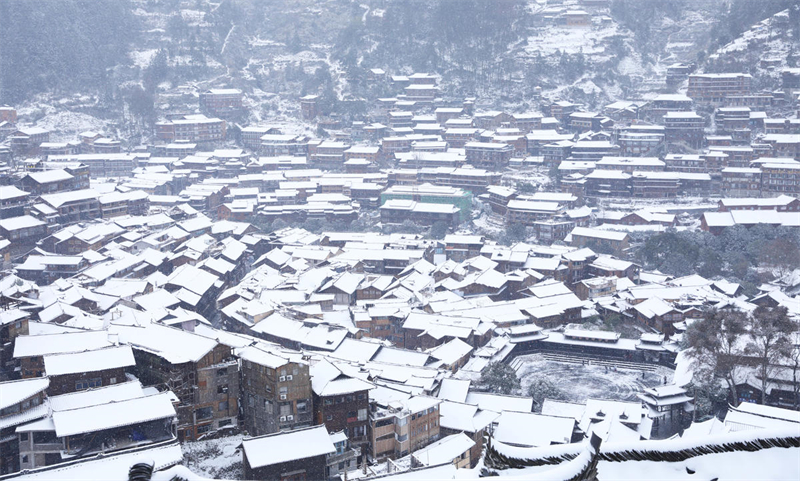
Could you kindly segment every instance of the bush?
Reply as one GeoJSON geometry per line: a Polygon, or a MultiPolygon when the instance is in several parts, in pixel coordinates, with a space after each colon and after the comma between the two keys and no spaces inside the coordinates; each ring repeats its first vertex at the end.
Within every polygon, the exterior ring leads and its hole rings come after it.
{"type": "Polygon", "coordinates": [[[496,362],[488,365],[482,373],[479,382],[480,386],[484,389],[490,392],[504,394],[510,394],[519,391],[521,385],[515,371],[508,365],[500,362],[496,362]]]}

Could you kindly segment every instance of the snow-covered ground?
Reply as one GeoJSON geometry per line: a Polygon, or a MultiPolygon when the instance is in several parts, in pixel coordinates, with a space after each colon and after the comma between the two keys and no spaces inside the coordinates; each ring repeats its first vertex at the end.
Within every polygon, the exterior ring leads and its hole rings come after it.
{"type": "Polygon", "coordinates": [[[43,128],[51,131],[50,141],[62,141],[77,140],[77,134],[85,131],[106,132],[107,122],[96,117],[83,113],[64,111],[47,114],[36,122],[37,127],[43,128]]]}
{"type": "Polygon", "coordinates": [[[158,52],[158,49],[146,49],[144,50],[134,50],[129,52],[129,56],[134,66],[143,69],[147,68],[150,64],[155,56],[158,52]]]}
{"type": "Polygon", "coordinates": [[[557,362],[545,359],[544,354],[531,354],[517,357],[515,363],[519,363],[517,373],[522,385],[522,392],[526,394],[532,381],[538,377],[546,378],[555,384],[563,393],[565,401],[582,402],[590,398],[619,400],[623,401],[636,400],[636,394],[646,388],[663,384],[665,379],[670,382],[674,372],[659,365],[654,372],[644,372],[639,370],[619,369],[615,371],[602,366],[557,362]]]}
{"type": "Polygon", "coordinates": [[[615,23],[601,28],[581,28],[551,27],[540,29],[537,34],[528,37],[527,45],[524,51],[526,55],[535,57],[539,52],[543,56],[554,55],[560,51],[569,54],[597,55],[605,53],[605,41],[610,37],[620,34],[620,30],[615,23]]]}
{"type": "Polygon", "coordinates": [[[241,443],[243,438],[242,434],[217,439],[204,441],[188,442],[182,445],[184,456],[184,465],[190,468],[193,472],[212,479],[244,479],[244,473],[241,453],[236,450],[241,443]]]}

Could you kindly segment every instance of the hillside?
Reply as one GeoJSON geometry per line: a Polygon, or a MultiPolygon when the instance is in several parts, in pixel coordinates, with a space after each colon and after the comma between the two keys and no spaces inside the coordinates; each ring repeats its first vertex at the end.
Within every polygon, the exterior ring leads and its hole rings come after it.
{"type": "Polygon", "coordinates": [[[14,20],[3,22],[0,55],[0,102],[17,104],[30,122],[66,110],[100,118],[106,123],[123,125],[126,115],[152,119],[164,112],[196,105],[196,90],[212,86],[231,86],[245,90],[252,120],[297,115],[296,97],[315,92],[323,95],[323,108],[359,117],[366,113],[362,100],[394,94],[366,83],[367,70],[379,67],[394,75],[422,71],[440,74],[443,99],[457,101],[466,96],[477,96],[479,107],[521,111],[539,108],[532,89],[541,87],[544,98],[569,98],[596,109],[612,100],[646,98],[664,90],[665,67],[676,62],[695,63],[704,71],[748,70],[771,77],[777,69],[759,71],[763,57],[782,59],[781,64],[790,65],[797,47],[796,16],[789,0],[766,0],[761,2],[672,0],[654,3],[623,0],[585,4],[580,0],[421,1],[249,0],[111,0],[98,10],[92,2],[73,0],[46,2],[48,15],[34,14],[29,2],[10,0],[0,3],[0,16],[14,20]],[[591,14],[591,27],[576,29],[556,24],[552,19],[579,7],[591,14]]]}

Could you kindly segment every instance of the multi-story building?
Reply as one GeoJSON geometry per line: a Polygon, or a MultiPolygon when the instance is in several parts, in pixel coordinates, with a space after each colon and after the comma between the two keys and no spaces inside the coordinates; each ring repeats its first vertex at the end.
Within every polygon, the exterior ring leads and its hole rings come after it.
{"type": "Polygon", "coordinates": [[[143,326],[111,325],[108,332],[117,334],[120,341],[133,346],[137,376],[144,384],[163,386],[173,392],[177,398],[176,409],[178,417],[177,436],[179,440],[194,440],[210,432],[236,425],[239,412],[239,365],[230,346],[192,332],[154,323],[143,326]]]}
{"type": "Polygon", "coordinates": [[[665,115],[669,112],[692,111],[693,102],[691,98],[687,96],[679,94],[660,94],[652,100],[642,109],[645,113],[644,118],[652,122],[662,123],[665,115]]]}
{"type": "MultiPolygon", "coordinates": [[[[21,438],[15,433],[16,428],[26,423],[36,421],[47,416],[49,408],[45,400],[45,391],[49,385],[49,379],[45,377],[12,381],[0,382],[0,390],[4,394],[0,399],[0,439],[0,474],[14,473],[20,470],[21,462],[19,447],[21,442],[28,442],[27,436],[21,438]]],[[[24,461],[28,461],[27,455],[24,461]]]]}
{"type": "Polygon", "coordinates": [[[407,220],[420,225],[430,226],[439,222],[443,222],[450,227],[457,228],[460,222],[459,210],[455,205],[426,203],[408,200],[392,199],[383,203],[380,208],[382,223],[391,224],[401,224],[407,220]]]}
{"type": "Polygon", "coordinates": [[[337,454],[337,449],[334,445],[332,435],[327,432],[324,426],[315,426],[293,431],[277,433],[255,437],[247,437],[242,442],[242,451],[244,478],[254,480],[267,480],[298,481],[331,479],[327,467],[329,457],[337,454]]]}
{"type": "Polygon", "coordinates": [[[668,154],[664,159],[666,171],[679,172],[704,173],[707,172],[707,164],[705,159],[699,155],[691,154],[668,154]]]}
{"type": "Polygon", "coordinates": [[[14,131],[9,136],[11,143],[11,150],[17,155],[23,156],[35,155],[38,151],[40,145],[44,142],[49,142],[50,136],[50,131],[42,128],[34,127],[29,127],[14,131]]]}
{"type": "Polygon", "coordinates": [[[242,407],[245,429],[252,435],[256,436],[311,425],[313,421],[313,403],[308,363],[295,354],[287,356],[280,351],[263,349],[257,345],[246,347],[237,351],[237,356],[242,360],[241,375],[241,385],[242,407]]]}
{"type": "Polygon", "coordinates": [[[673,172],[637,172],[632,173],[631,184],[631,196],[641,198],[673,198],[677,196],[680,185],[680,180],[679,173],[673,172]]]}
{"type": "MultiPolygon", "coordinates": [[[[467,220],[470,212],[472,200],[472,194],[459,188],[427,184],[420,185],[395,185],[386,189],[381,195],[381,203],[384,204],[391,200],[399,200],[414,201],[419,203],[443,205],[449,205],[455,207],[457,212],[459,212],[461,221],[467,220]]],[[[442,212],[451,212],[449,208],[442,212]]]]}
{"type": "Polygon", "coordinates": [[[575,160],[584,161],[597,161],[606,156],[619,156],[619,146],[614,144],[607,140],[581,140],[576,142],[571,149],[570,158],[575,160]]]}
{"type": "Polygon", "coordinates": [[[629,235],[624,232],[607,231],[582,227],[575,227],[570,234],[571,240],[571,245],[575,247],[601,247],[608,248],[620,254],[626,250],[629,246],[629,235]]]}
{"type": "Polygon", "coordinates": [[[466,156],[466,161],[472,165],[479,168],[486,168],[492,170],[500,170],[507,166],[514,153],[514,146],[503,143],[469,142],[464,145],[466,156]]]}
{"type": "Polygon", "coordinates": [[[364,159],[372,163],[378,162],[380,155],[380,146],[368,146],[358,145],[347,148],[344,152],[344,160],[346,161],[354,159],[364,159]]]}
{"type": "MultiPolygon", "coordinates": [[[[382,405],[376,401],[372,401],[369,419],[369,433],[371,452],[371,457],[375,460],[395,459],[403,457],[439,439],[440,435],[440,420],[439,405],[443,402],[435,398],[424,396],[413,396],[403,400],[382,405]]],[[[397,392],[400,397],[405,393],[397,392]]]]}
{"type": "Polygon", "coordinates": [[[319,96],[315,95],[307,95],[300,98],[301,114],[303,120],[309,121],[314,119],[320,114],[318,104],[319,96]]]}
{"type": "Polygon", "coordinates": [[[192,142],[212,142],[225,140],[226,136],[226,122],[218,118],[209,118],[201,114],[196,114],[192,115],[187,115],[171,120],[167,120],[156,123],[156,136],[161,140],[168,142],[173,142],[182,140],[192,142]]]}
{"type": "Polygon", "coordinates": [[[308,152],[308,138],[304,136],[300,135],[273,133],[269,133],[262,135],[259,139],[260,143],[257,150],[261,156],[272,157],[285,155],[296,156],[306,156],[308,152]]]}
{"type": "Polygon", "coordinates": [[[55,211],[50,215],[43,211],[41,214],[60,223],[69,223],[95,219],[101,217],[101,212],[99,200],[100,194],[94,190],[90,189],[80,190],[41,195],[40,199],[44,205],[55,211]]]}
{"type": "Polygon", "coordinates": [[[621,157],[605,156],[596,163],[596,168],[602,170],[618,170],[629,173],[636,171],[641,172],[656,172],[665,170],[665,163],[657,158],[653,157],[621,157]]]}
{"type": "Polygon", "coordinates": [[[24,208],[28,203],[30,197],[29,193],[20,189],[15,186],[0,186],[0,219],[4,218],[20,216],[24,214],[24,208]]]}
{"type": "Polygon", "coordinates": [[[534,225],[535,222],[550,218],[558,214],[563,210],[557,202],[549,202],[518,199],[509,200],[506,210],[506,225],[520,224],[530,226],[534,225]]]}
{"type": "Polygon", "coordinates": [[[689,83],[687,92],[687,96],[692,98],[695,102],[722,105],[726,96],[743,95],[748,95],[751,91],[752,75],[741,73],[710,73],[708,74],[693,74],[689,76],[689,83]]]}
{"type": "Polygon", "coordinates": [[[800,134],[768,134],[763,137],[762,141],[772,147],[772,154],[776,157],[790,157],[800,161],[800,134]]]}
{"type": "Polygon", "coordinates": [[[625,129],[619,132],[617,138],[617,142],[620,147],[620,154],[624,156],[632,156],[651,155],[657,151],[664,143],[665,135],[662,127],[654,125],[652,131],[648,132],[634,131],[631,129],[625,129]]]}
{"type": "Polygon", "coordinates": [[[130,176],[135,167],[137,167],[137,157],[133,154],[117,153],[95,154],[59,155],[52,155],[48,157],[48,162],[55,165],[80,163],[88,166],[90,177],[125,177],[130,176]]]}
{"type": "Polygon", "coordinates": [[[627,197],[631,195],[631,174],[618,170],[601,170],[597,169],[585,176],[585,181],[584,188],[586,197],[627,197]]]}
{"type": "Polygon", "coordinates": [[[735,197],[759,197],[761,193],[762,181],[762,173],[761,169],[755,168],[746,168],[728,167],[721,170],[722,179],[722,183],[721,187],[723,195],[735,197]]]}
{"type": "Polygon", "coordinates": [[[199,103],[201,110],[213,115],[220,115],[222,116],[240,113],[243,109],[243,91],[233,88],[225,89],[210,89],[199,94],[199,103]]]}
{"type": "Polygon", "coordinates": [[[800,163],[768,163],[762,165],[761,169],[762,173],[761,178],[761,190],[762,194],[769,195],[782,194],[794,196],[800,196],[800,163]]]}
{"type": "Polygon", "coordinates": [[[668,144],[675,143],[685,143],[690,147],[696,149],[702,147],[703,143],[704,129],[705,123],[703,117],[694,112],[667,112],[663,117],[665,129],[665,139],[668,144]]]}
{"type": "Polygon", "coordinates": [[[475,235],[463,235],[447,234],[444,239],[445,245],[445,252],[447,260],[453,260],[456,262],[461,262],[465,260],[479,255],[485,240],[483,236],[475,235]]]}
{"type": "Polygon", "coordinates": [[[240,129],[242,143],[245,147],[255,152],[258,152],[261,146],[262,140],[262,136],[269,134],[280,134],[280,130],[276,128],[267,126],[250,126],[240,129]]]}
{"type": "Polygon", "coordinates": [[[666,83],[668,87],[673,87],[678,85],[684,81],[688,76],[692,70],[692,66],[680,63],[676,63],[667,67],[666,79],[666,83]]]}
{"type": "Polygon", "coordinates": [[[364,380],[346,375],[338,368],[326,360],[321,360],[312,365],[310,371],[312,378],[313,404],[315,419],[313,424],[324,424],[328,432],[344,431],[352,445],[362,447],[362,453],[366,451],[369,441],[368,435],[369,415],[369,390],[373,389],[374,385],[364,380]]]}
{"type": "Polygon", "coordinates": [[[350,147],[346,143],[334,141],[326,140],[316,146],[313,153],[309,149],[309,161],[313,164],[328,168],[342,168],[345,160],[345,151],[350,147]]]}

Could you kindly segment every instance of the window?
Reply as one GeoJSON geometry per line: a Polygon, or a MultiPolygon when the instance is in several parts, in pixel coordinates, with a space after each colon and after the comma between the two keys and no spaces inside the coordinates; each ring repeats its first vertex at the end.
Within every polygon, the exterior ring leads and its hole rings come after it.
{"type": "Polygon", "coordinates": [[[273,392],[272,391],[272,389],[271,385],[267,384],[265,386],[265,391],[269,393],[273,392]]]}
{"type": "Polygon", "coordinates": [[[213,408],[211,407],[205,407],[195,411],[195,415],[197,420],[209,419],[213,417],[213,408]]]}
{"type": "Polygon", "coordinates": [[[211,427],[210,423],[206,425],[200,426],[197,427],[197,433],[198,435],[206,433],[210,431],[211,427]]]}
{"type": "Polygon", "coordinates": [[[327,415],[326,418],[327,421],[331,421],[333,420],[333,416],[331,415],[327,415]]]}
{"type": "Polygon", "coordinates": [[[227,401],[221,401],[218,406],[219,411],[224,411],[228,410],[229,406],[229,402],[227,401]]]}
{"type": "Polygon", "coordinates": [[[357,399],[360,400],[361,400],[365,399],[365,395],[364,393],[360,393],[359,395],[358,393],[357,399]]]}
{"type": "Polygon", "coordinates": [[[284,395],[288,394],[288,387],[280,387],[279,390],[279,394],[284,395]]]}
{"type": "Polygon", "coordinates": [[[38,432],[33,432],[33,440],[34,444],[50,444],[59,443],[59,440],[54,431],[42,431],[38,432]]]}
{"type": "Polygon", "coordinates": [[[349,395],[347,396],[346,397],[346,402],[353,402],[354,400],[354,396],[350,395],[349,395]]]}
{"type": "Polygon", "coordinates": [[[323,404],[327,406],[328,405],[332,405],[334,400],[327,398],[325,400],[324,398],[323,404]]]}
{"type": "Polygon", "coordinates": [[[228,391],[228,385],[226,384],[222,385],[219,385],[217,388],[217,393],[220,394],[226,394],[228,391]]]}
{"type": "Polygon", "coordinates": [[[299,374],[299,368],[296,366],[294,366],[292,370],[292,374],[296,376],[297,375],[299,374]]]}
{"type": "Polygon", "coordinates": [[[75,386],[75,390],[83,390],[102,386],[102,378],[95,378],[93,379],[83,380],[76,382],[75,386]]]}
{"type": "Polygon", "coordinates": [[[269,414],[273,414],[273,402],[266,399],[264,404],[265,406],[265,411],[269,414]]]}
{"type": "Polygon", "coordinates": [[[303,413],[307,412],[307,402],[305,401],[300,401],[296,403],[297,412],[299,413],[303,413]]]}
{"type": "Polygon", "coordinates": [[[28,462],[28,455],[23,455],[22,457],[22,461],[20,461],[24,464],[27,464],[28,462]]]}
{"type": "Polygon", "coordinates": [[[357,418],[359,421],[363,421],[367,420],[367,409],[365,408],[363,409],[359,409],[357,418]]]}
{"type": "Polygon", "coordinates": [[[220,420],[218,423],[218,427],[221,428],[232,424],[232,420],[230,419],[226,419],[224,420],[220,420]]]}
{"type": "Polygon", "coordinates": [[[19,438],[20,442],[24,442],[28,441],[29,437],[28,433],[20,433],[19,438]]]}
{"type": "Polygon", "coordinates": [[[217,370],[217,376],[225,376],[228,374],[227,370],[228,372],[227,368],[222,368],[217,370]]]}
{"type": "Polygon", "coordinates": [[[292,403],[288,402],[290,403],[280,403],[279,407],[280,411],[280,416],[287,416],[292,414],[292,403]]]}

